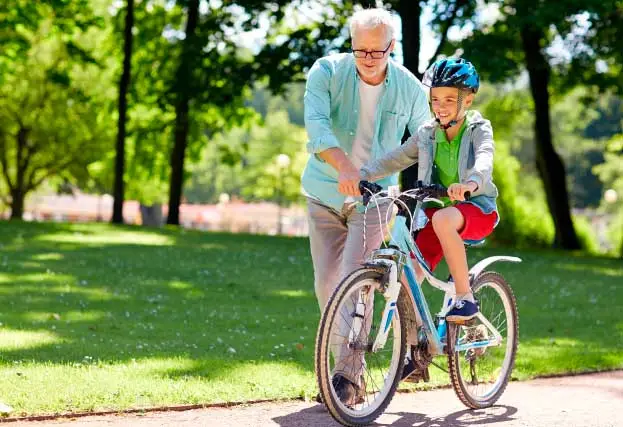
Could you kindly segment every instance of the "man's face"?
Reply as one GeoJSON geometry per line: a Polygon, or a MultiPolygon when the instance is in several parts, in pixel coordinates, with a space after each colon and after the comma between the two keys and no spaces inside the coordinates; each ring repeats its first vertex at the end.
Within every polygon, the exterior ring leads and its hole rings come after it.
{"type": "Polygon", "coordinates": [[[362,79],[367,82],[369,81],[378,83],[384,76],[384,74],[390,54],[393,50],[394,46],[394,40],[388,41],[385,27],[380,25],[373,29],[359,28],[355,28],[353,35],[352,46],[355,56],[355,61],[357,69],[362,79]],[[365,52],[354,52],[356,51],[367,51],[365,52]],[[357,57],[358,55],[366,57],[357,57]],[[376,56],[373,59],[372,55],[376,56]]]}
{"type": "MultiPolygon", "coordinates": [[[[458,108],[459,89],[450,87],[436,87],[431,89],[431,103],[433,112],[439,120],[441,124],[445,125],[457,118],[459,113],[458,108]]],[[[464,92],[461,103],[462,105],[461,111],[465,110],[472,104],[473,98],[473,94],[464,92]]]]}

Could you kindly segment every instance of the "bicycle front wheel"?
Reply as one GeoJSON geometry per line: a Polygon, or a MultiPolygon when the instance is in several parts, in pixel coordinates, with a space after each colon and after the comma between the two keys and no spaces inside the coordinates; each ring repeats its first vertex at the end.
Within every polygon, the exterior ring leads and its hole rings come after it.
{"type": "Polygon", "coordinates": [[[461,325],[449,323],[448,332],[448,343],[455,343],[449,347],[448,362],[452,385],[459,399],[467,406],[474,409],[489,407],[497,401],[507,386],[514,364],[518,340],[518,318],[515,298],[510,287],[500,274],[493,272],[484,272],[476,280],[472,288],[475,297],[480,303],[480,315],[473,321],[465,325],[461,325]]]}
{"type": "Polygon", "coordinates": [[[340,423],[350,426],[368,425],[381,415],[390,402],[397,388],[403,368],[406,349],[406,337],[405,326],[400,308],[395,308],[390,321],[384,326],[381,321],[386,303],[383,295],[380,280],[382,275],[373,269],[363,268],[353,273],[340,284],[325,307],[319,326],[316,343],[315,366],[321,397],[333,417],[340,423]],[[335,379],[338,375],[346,378],[354,384],[355,398],[349,401],[344,401],[344,395],[339,396],[335,379]],[[372,352],[372,346],[380,329],[389,326],[387,340],[383,348],[372,352]]]}

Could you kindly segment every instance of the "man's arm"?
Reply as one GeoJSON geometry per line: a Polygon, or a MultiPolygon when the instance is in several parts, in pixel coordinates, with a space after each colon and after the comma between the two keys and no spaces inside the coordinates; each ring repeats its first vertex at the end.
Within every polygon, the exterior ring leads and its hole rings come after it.
{"type": "Polygon", "coordinates": [[[331,109],[329,88],[330,80],[330,69],[320,61],[316,61],[308,75],[304,100],[304,113],[305,125],[308,135],[307,151],[323,161],[328,163],[338,171],[338,190],[344,194],[354,196],[360,195],[358,188],[359,174],[357,170],[341,148],[338,140],[331,129],[330,107],[331,109]]]}
{"type": "Polygon", "coordinates": [[[338,191],[343,194],[351,196],[359,196],[360,192],[358,188],[358,184],[360,180],[359,172],[346,155],[340,148],[330,148],[324,151],[323,151],[318,154],[320,158],[331,165],[332,167],[338,171],[338,191]]]}

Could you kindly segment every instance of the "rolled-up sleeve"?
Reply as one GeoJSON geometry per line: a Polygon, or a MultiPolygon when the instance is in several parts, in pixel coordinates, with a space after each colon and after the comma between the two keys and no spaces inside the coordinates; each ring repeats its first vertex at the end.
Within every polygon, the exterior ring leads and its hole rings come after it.
{"type": "Polygon", "coordinates": [[[305,125],[309,140],[306,146],[308,152],[316,154],[331,148],[340,147],[340,143],[334,134],[331,127],[330,106],[330,95],[329,86],[331,73],[329,68],[317,60],[310,70],[308,74],[304,99],[304,117],[305,125]]]}

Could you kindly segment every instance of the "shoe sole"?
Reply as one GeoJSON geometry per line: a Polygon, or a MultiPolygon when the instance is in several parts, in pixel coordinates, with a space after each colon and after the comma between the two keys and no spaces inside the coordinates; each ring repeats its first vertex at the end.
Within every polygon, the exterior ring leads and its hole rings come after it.
{"type": "Polygon", "coordinates": [[[465,316],[453,315],[455,316],[447,316],[446,319],[448,322],[459,323],[463,323],[474,319],[478,314],[479,313],[474,313],[473,315],[465,316]]]}

